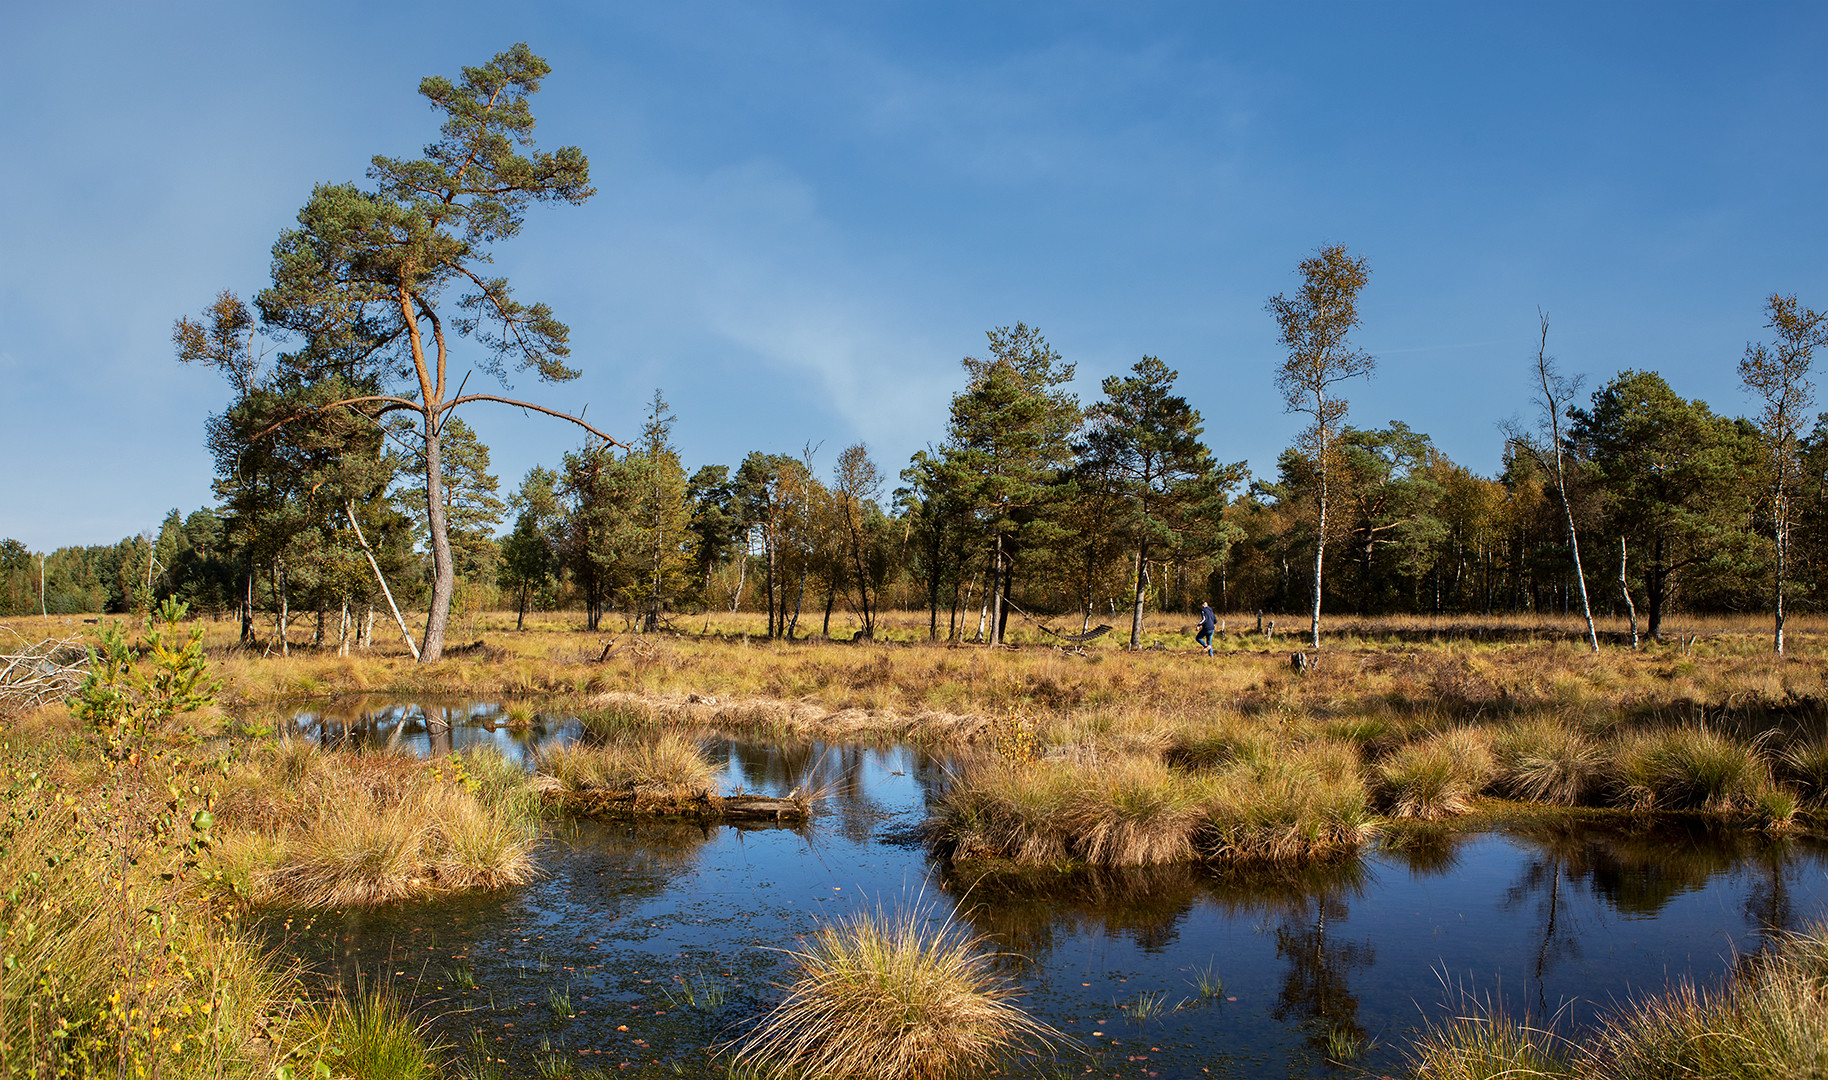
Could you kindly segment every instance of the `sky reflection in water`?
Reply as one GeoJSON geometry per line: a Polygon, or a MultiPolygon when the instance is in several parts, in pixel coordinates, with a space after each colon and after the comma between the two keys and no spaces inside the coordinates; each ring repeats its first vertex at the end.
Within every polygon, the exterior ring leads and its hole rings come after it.
{"type": "MultiPolygon", "coordinates": [[[[1710,982],[1777,933],[1828,914],[1828,862],[1821,847],[1692,826],[1559,825],[1422,842],[1302,873],[1227,875],[1191,868],[974,878],[930,863],[916,839],[928,795],[944,777],[944,761],[909,746],[776,745],[717,740],[711,750],[727,766],[726,787],[777,795],[807,785],[825,796],[806,828],[704,828],[682,821],[553,825],[542,858],[548,877],[522,889],[375,910],[269,918],[265,931],[327,978],[384,977],[415,1000],[444,1040],[464,1049],[476,1036],[509,1075],[531,1075],[542,1060],[631,1074],[704,1075],[713,1064],[703,1048],[732,1038],[777,1000],[798,936],[860,907],[921,905],[993,936],[1034,1010],[1085,1046],[1056,1063],[1062,1073],[1159,1077],[1329,1075],[1329,1035],[1369,1047],[1359,1065],[1394,1067],[1419,1025],[1468,993],[1575,1027],[1592,1022],[1596,1010],[1688,975],[1710,982]],[[1203,1002],[1197,984],[1203,971],[1223,979],[1223,994],[1203,1002]]],[[[300,716],[303,736],[441,754],[485,741],[524,761],[537,744],[576,737],[576,723],[549,716],[511,732],[498,705],[389,703],[300,716]]]]}

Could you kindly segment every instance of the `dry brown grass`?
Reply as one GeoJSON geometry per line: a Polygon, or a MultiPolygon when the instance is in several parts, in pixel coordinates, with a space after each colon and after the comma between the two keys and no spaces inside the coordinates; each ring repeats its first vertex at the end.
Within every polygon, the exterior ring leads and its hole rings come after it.
{"type": "Polygon", "coordinates": [[[575,743],[550,747],[540,753],[536,765],[539,780],[557,803],[575,810],[592,810],[610,802],[629,804],[628,809],[666,811],[705,801],[716,793],[719,769],[708,760],[699,741],[671,730],[648,737],[630,736],[599,744],[575,743]]]}
{"type": "Polygon", "coordinates": [[[224,842],[221,858],[234,886],[253,903],[313,907],[358,905],[457,890],[499,887],[529,880],[535,872],[532,856],[537,834],[523,780],[515,784],[498,764],[483,755],[428,761],[395,754],[326,752],[302,743],[283,740],[257,747],[230,770],[217,813],[224,842]]]}
{"type": "Polygon", "coordinates": [[[894,1080],[939,1080],[962,1075],[982,1075],[1005,1056],[1065,1042],[1065,1037],[1027,1014],[1016,1002],[1017,987],[995,970],[995,957],[983,939],[917,908],[902,914],[864,913],[819,929],[802,951],[791,954],[799,970],[785,998],[736,1049],[736,1064],[766,1075],[894,1080]]]}
{"type": "MultiPolygon", "coordinates": [[[[1291,639],[1239,632],[1234,618],[1216,659],[1195,651],[1179,617],[1151,618],[1149,640],[1172,647],[1131,653],[1106,640],[1080,653],[1043,645],[1024,627],[1010,650],[926,644],[922,612],[887,616],[881,641],[860,644],[766,641],[756,616],[723,614],[680,621],[681,632],[648,635],[584,634],[570,616],[534,618],[525,634],[512,632],[510,615],[482,615],[473,621],[485,647],[456,650],[438,665],[416,666],[390,641],[363,657],[298,650],[288,659],[230,651],[234,623],[210,624],[211,646],[238,721],[282,700],[363,691],[546,697],[556,709],[618,716],[645,728],[714,729],[766,738],[897,739],[955,746],[987,746],[1002,719],[1020,712],[1041,748],[1226,775],[1225,790],[1281,807],[1278,829],[1309,818],[1291,808],[1316,794],[1253,764],[1321,742],[1347,743],[1357,757],[1357,775],[1328,784],[1340,844],[1353,832],[1355,791],[1371,790],[1392,813],[1426,818],[1460,812],[1486,787],[1498,795],[1559,804],[1602,803],[1670,808],[1691,805],[1665,773],[1655,790],[1629,775],[1645,738],[1699,724],[1759,753],[1774,777],[1764,815],[1781,818],[1782,801],[1819,803],[1828,787],[1828,753],[1813,753],[1828,726],[1828,619],[1811,616],[1796,622],[1787,659],[1770,655],[1761,620],[1681,620],[1698,637],[1589,654],[1578,639],[1578,620],[1555,618],[1333,620],[1316,669],[1299,675],[1286,664],[1291,639]],[[1463,728],[1487,732],[1495,759],[1489,770],[1448,769],[1436,738],[1463,728]]],[[[1263,815],[1221,815],[1223,850],[1288,847],[1260,841],[1272,831],[1263,815]]],[[[1742,794],[1698,802],[1706,810],[1743,813],[1742,794]]],[[[1132,840],[1112,839],[1111,850],[1138,848],[1132,840]]]]}

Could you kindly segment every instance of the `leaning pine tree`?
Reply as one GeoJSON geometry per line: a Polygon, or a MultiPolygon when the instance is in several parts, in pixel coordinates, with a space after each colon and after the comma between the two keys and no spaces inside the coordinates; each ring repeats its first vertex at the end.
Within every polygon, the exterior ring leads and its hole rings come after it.
{"type": "Polygon", "coordinates": [[[614,443],[579,417],[500,395],[464,392],[447,380],[455,339],[468,338],[481,347],[473,361],[504,383],[510,366],[552,383],[578,377],[566,364],[568,331],[545,304],[515,300],[506,278],[488,275],[493,245],[520,232],[526,207],[532,201],[580,204],[591,195],[587,159],[576,146],[545,153],[532,146],[534,119],[527,103],[551,68],[520,43],[480,67],[465,67],[459,83],[436,75],[422,80],[419,90],[445,117],[440,136],[419,159],[372,158],[369,191],[352,184],[320,185],[273,249],[272,285],[258,296],[257,305],[265,328],[302,342],[279,358],[277,384],[301,389],[337,380],[369,391],[300,407],[255,436],[271,437],[290,421],[331,409],[357,409],[377,419],[388,412],[410,413],[425,475],[426,517],[433,564],[433,587],[420,659],[428,663],[440,659],[456,579],[444,498],[441,436],[454,408],[467,403],[493,400],[569,420],[614,443]]]}

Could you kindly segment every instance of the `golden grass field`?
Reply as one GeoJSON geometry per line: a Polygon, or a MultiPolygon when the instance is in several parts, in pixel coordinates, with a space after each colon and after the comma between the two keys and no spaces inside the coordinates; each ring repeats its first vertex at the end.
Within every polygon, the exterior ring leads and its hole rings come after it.
{"type": "MultiPolygon", "coordinates": [[[[416,665],[396,637],[346,656],[311,644],[304,620],[284,648],[239,646],[233,621],[198,621],[217,701],[201,712],[161,722],[155,738],[121,760],[60,704],[9,717],[2,787],[12,813],[0,859],[9,928],[35,927],[25,966],[0,973],[0,1049],[29,1046],[47,1069],[75,1046],[91,1071],[123,1055],[174,1076],[270,1075],[286,1069],[364,1075],[350,1048],[430,1063],[412,1020],[386,1001],[304,1004],[292,976],[259,958],[237,928],[243,913],[268,903],[340,906],[514,883],[532,871],[537,786],[501,759],[412,759],[308,750],[266,737],[298,703],[369,693],[500,699],[577,712],[603,741],[587,755],[549,755],[539,766],[551,785],[700,795],[716,782],[694,734],[719,730],[766,738],[911,739],[948,750],[956,761],[927,826],[938,856],[980,865],[1324,864],[1382,836],[1396,844],[1415,823],[1479,826],[1543,812],[1703,814],[1753,830],[1817,829],[1828,800],[1828,620],[1794,619],[1788,656],[1774,657],[1761,619],[1680,620],[1666,640],[1626,649],[1611,625],[1601,654],[1588,652],[1571,618],[1332,619],[1309,671],[1288,663],[1303,640],[1292,618],[1272,638],[1231,617],[1211,659],[1192,645],[1190,620],[1151,617],[1143,651],[1122,650],[1119,633],[1077,650],[1014,620],[1009,648],[927,642],[924,612],[889,613],[875,642],[766,640],[757,615],[693,616],[660,633],[587,632],[573,615],[541,615],[517,632],[511,612],[460,618],[442,662],[416,665]],[[141,853],[131,865],[106,862],[124,846],[141,853]],[[112,892],[75,887],[89,879],[113,882],[112,892]]],[[[857,954],[886,966],[938,952],[972,983],[970,952],[884,937],[857,954]]],[[[77,618],[6,619],[0,640],[82,639],[99,629],[77,618]]],[[[1441,1034],[1421,1075],[1482,1075],[1459,1067],[1492,1047],[1453,1048],[1486,1029],[1441,1034]]],[[[1025,1028],[1011,1016],[958,1043],[959,1062],[1025,1028]]],[[[852,964],[846,938],[834,937],[806,971],[852,964]]],[[[795,1020],[783,1012],[771,1053],[795,1059],[795,1020]]],[[[826,989],[811,982],[795,992],[818,1005],[826,989]]],[[[913,1060],[884,1043],[889,1069],[913,1060]]]]}

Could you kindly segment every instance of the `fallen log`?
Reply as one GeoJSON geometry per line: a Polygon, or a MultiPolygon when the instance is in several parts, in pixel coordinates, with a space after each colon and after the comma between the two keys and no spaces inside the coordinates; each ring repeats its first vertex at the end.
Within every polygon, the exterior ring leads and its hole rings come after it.
{"type": "Polygon", "coordinates": [[[568,790],[552,787],[541,791],[542,804],[578,816],[682,816],[705,820],[792,822],[804,821],[809,817],[811,801],[806,795],[783,798],[743,793],[728,795],[703,794],[688,796],[639,790],[568,790]]]}

